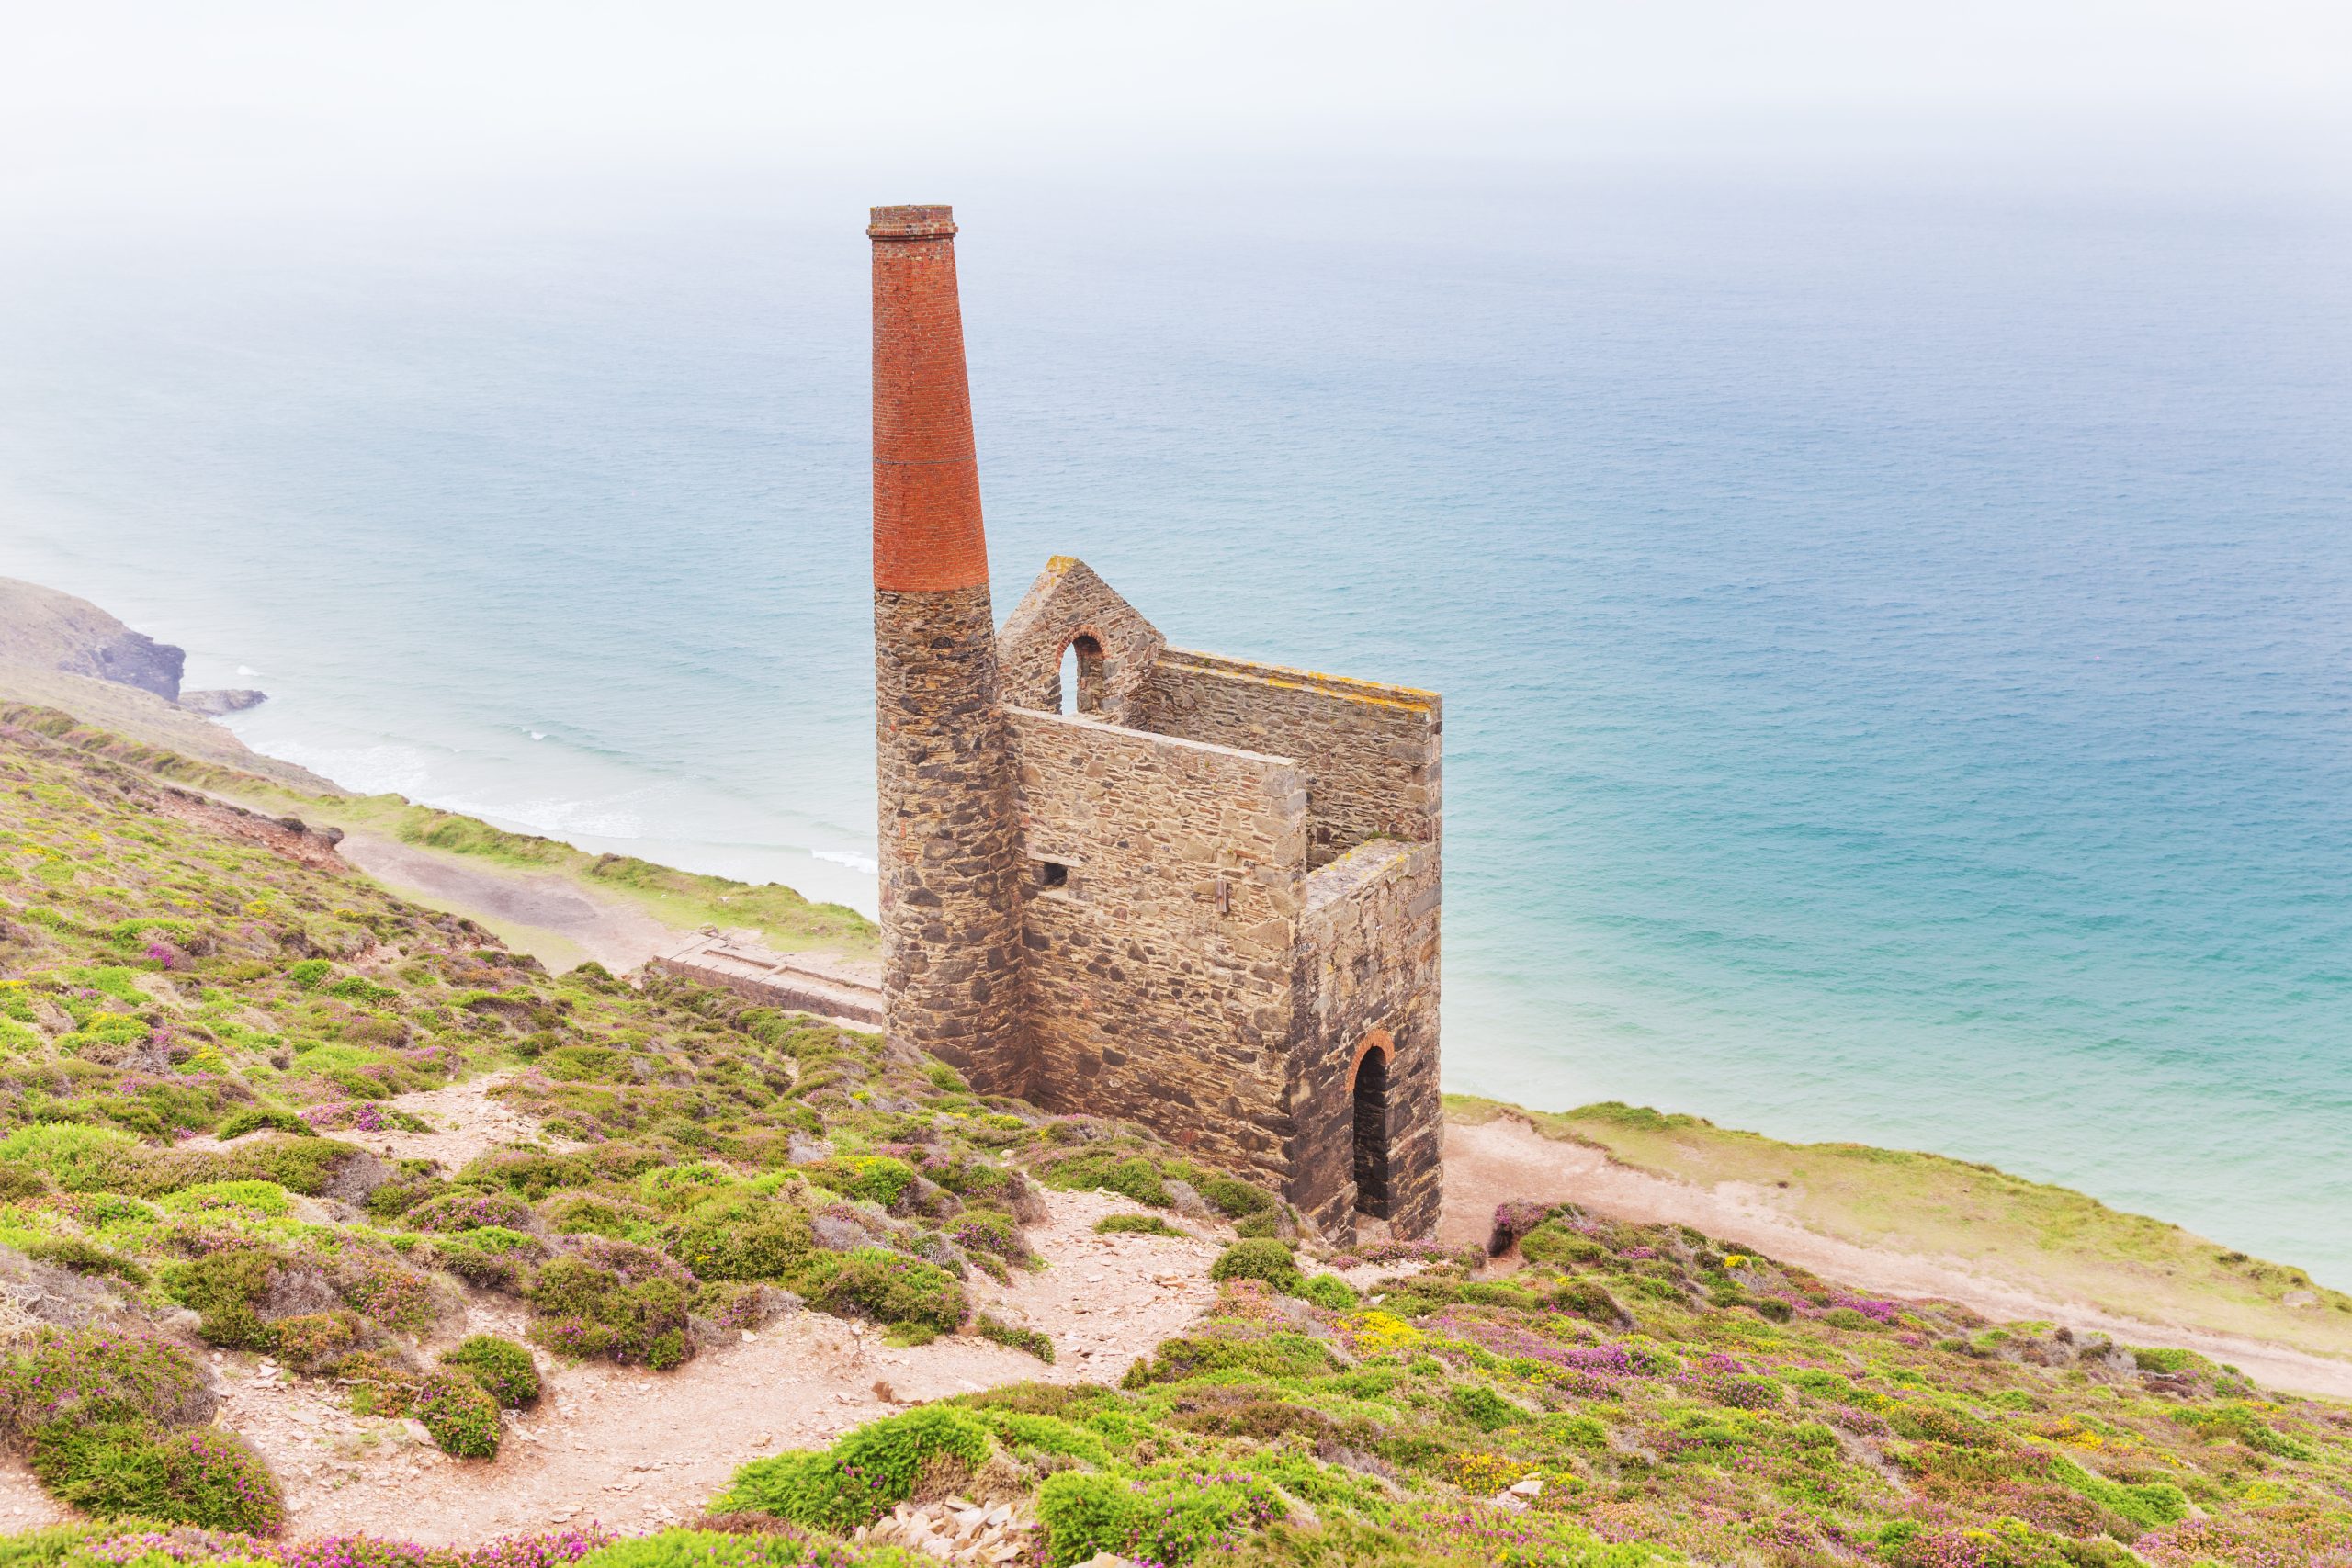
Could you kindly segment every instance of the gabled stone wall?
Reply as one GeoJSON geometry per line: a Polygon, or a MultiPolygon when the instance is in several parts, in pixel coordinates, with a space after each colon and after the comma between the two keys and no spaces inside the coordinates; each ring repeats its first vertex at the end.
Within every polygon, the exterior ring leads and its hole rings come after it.
{"type": "Polygon", "coordinates": [[[1166,638],[1084,563],[1070,557],[1055,557],[1007,619],[999,639],[999,659],[1006,701],[1013,705],[1057,713],[1065,706],[1059,686],[1064,652],[1080,637],[1091,638],[1102,655],[1094,703],[1076,705],[1112,724],[1131,723],[1130,705],[1135,694],[1150,676],[1166,638]]]}

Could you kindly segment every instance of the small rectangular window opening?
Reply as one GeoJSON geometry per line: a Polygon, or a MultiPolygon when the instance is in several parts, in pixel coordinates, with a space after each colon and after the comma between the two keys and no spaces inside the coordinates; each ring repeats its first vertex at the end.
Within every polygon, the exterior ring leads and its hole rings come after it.
{"type": "Polygon", "coordinates": [[[1047,861],[1039,863],[1038,871],[1038,886],[1048,888],[1068,886],[1069,877],[1069,867],[1066,864],[1047,861]]]}

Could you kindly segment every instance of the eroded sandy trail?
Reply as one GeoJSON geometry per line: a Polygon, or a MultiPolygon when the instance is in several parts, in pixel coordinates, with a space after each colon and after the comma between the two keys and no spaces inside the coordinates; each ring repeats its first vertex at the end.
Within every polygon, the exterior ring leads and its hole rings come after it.
{"type": "Polygon", "coordinates": [[[1445,1125],[1445,1205],[1438,1239],[1454,1246],[1485,1241],[1496,1205],[1511,1200],[1571,1201],[1603,1215],[1636,1223],[1688,1224],[1714,1236],[1738,1241],[1850,1288],[1901,1296],[1943,1298],[1996,1319],[2053,1322],[2098,1331],[2127,1343],[2158,1343],[2192,1348],[2280,1390],[2352,1398],[2352,1364],[2234,1336],[2120,1316],[2093,1306],[2037,1293],[1974,1270],[1956,1260],[1864,1247],[1821,1234],[1731,1188],[1710,1189],[1613,1165],[1600,1149],[1547,1137],[1525,1121],[1502,1115],[1481,1125],[1450,1121],[1445,1125]]]}
{"type": "MultiPolygon", "coordinates": [[[[917,1348],[889,1348],[873,1327],[802,1311],[666,1374],[597,1365],[552,1366],[547,1398],[514,1427],[496,1460],[467,1462],[445,1458],[401,1422],[354,1417],[340,1408],[330,1385],[271,1375],[252,1357],[216,1360],[224,1396],[221,1421],[254,1441],[287,1485],[291,1536],[362,1532],[446,1543],[564,1522],[636,1530],[693,1517],[741,1462],[786,1449],[817,1445],[903,1404],[1018,1382],[1112,1381],[1215,1300],[1206,1273],[1216,1242],[1092,1234],[1096,1219],[1136,1206],[1094,1193],[1048,1193],[1049,1223],[1028,1233],[1049,1267],[1002,1288],[982,1278],[970,1287],[979,1306],[1047,1333],[1058,1349],[1055,1365],[967,1335],[917,1348]]],[[[469,1329],[519,1336],[525,1325],[513,1303],[477,1295],[469,1329]]]]}

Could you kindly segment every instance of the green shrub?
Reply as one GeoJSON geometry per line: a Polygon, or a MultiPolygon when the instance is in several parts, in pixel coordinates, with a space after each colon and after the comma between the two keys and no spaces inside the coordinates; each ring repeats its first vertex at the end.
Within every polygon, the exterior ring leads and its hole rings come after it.
{"type": "Polygon", "coordinates": [[[1317,1341],[1298,1332],[1283,1330],[1253,1341],[1200,1337],[1180,1337],[1162,1341],[1150,1360],[1137,1360],[1122,1380],[1121,1387],[1135,1390],[1212,1373],[1240,1372],[1273,1379],[1319,1376],[1334,1370],[1330,1353],[1317,1341]]]}
{"type": "Polygon", "coordinates": [[[315,1373],[340,1360],[359,1346],[366,1325],[356,1313],[341,1311],[288,1316],[267,1325],[271,1346],[278,1357],[299,1372],[315,1373]]]}
{"type": "Polygon", "coordinates": [[[863,1426],[824,1450],[791,1452],[743,1465],[711,1506],[714,1510],[748,1509],[768,1513],[813,1529],[844,1532],[874,1520],[911,1495],[918,1474],[937,1455],[976,1470],[991,1451],[989,1427],[973,1413],[949,1405],[928,1405],[863,1426]]]}
{"type": "Polygon", "coordinates": [[[1154,1208],[1170,1208],[1173,1201],[1154,1161],[1138,1156],[1123,1156],[1113,1150],[1095,1150],[1060,1160],[1040,1172],[1041,1179],[1049,1186],[1067,1190],[1103,1189],[1154,1208]]]}
{"type": "Polygon", "coordinates": [[[544,1265],[526,1294],[537,1313],[529,1332],[533,1341],[572,1359],[604,1359],[665,1371],[681,1364],[695,1353],[687,1330],[688,1292],[680,1279],[657,1276],[632,1280],[582,1258],[560,1257],[544,1265]]]}
{"type": "Polygon", "coordinates": [[[412,1411],[443,1451],[458,1458],[491,1458],[497,1452],[500,1437],[499,1402],[466,1370],[429,1372],[421,1380],[412,1404],[412,1411]]]}
{"type": "Polygon", "coordinates": [[[440,1235],[432,1242],[431,1256],[436,1263],[469,1284],[492,1291],[519,1293],[528,1283],[528,1265],[548,1255],[547,1245],[528,1234],[491,1224],[440,1235]]]}
{"type": "Polygon", "coordinates": [[[1273,1485],[1254,1477],[1154,1472],[1146,1479],[1066,1471],[1047,1477],[1037,1493],[1036,1510],[1046,1534],[1051,1568],[1069,1568],[1103,1551],[1179,1567],[1201,1557],[1233,1551],[1251,1533],[1284,1511],[1273,1485]]]}
{"type": "Polygon", "coordinates": [[[967,1303],[962,1285],[944,1269],[903,1255],[869,1246],[841,1254],[819,1253],[795,1280],[795,1286],[814,1304],[835,1314],[865,1316],[888,1324],[927,1327],[937,1333],[952,1333],[967,1315],[967,1303]]]}
{"type": "Polygon", "coordinates": [[[1591,1238],[1578,1234],[1555,1219],[1538,1225],[1521,1237],[1518,1245],[1523,1257],[1531,1261],[1560,1266],[1597,1261],[1610,1256],[1608,1248],[1591,1238]]]}
{"type": "Polygon", "coordinates": [[[472,1377],[499,1405],[517,1409],[532,1407],[541,1396],[541,1382],[532,1356],[526,1347],[501,1337],[475,1334],[441,1357],[442,1365],[455,1368],[472,1377]]]}
{"type": "Polygon", "coordinates": [[[1199,1191],[1204,1200],[1227,1218],[1238,1220],[1254,1214],[1270,1212],[1276,1207],[1273,1196],[1250,1183],[1228,1177],[1216,1177],[1200,1183],[1199,1191]]]}
{"type": "Polygon", "coordinates": [[[992,1406],[980,1406],[974,1412],[996,1435],[1000,1442],[1010,1450],[1037,1451],[1099,1466],[1109,1464],[1112,1456],[1102,1438],[1089,1429],[1051,1415],[992,1406]]]}
{"type": "Polygon", "coordinates": [[[281,1109],[248,1106],[231,1113],[215,1130],[214,1136],[220,1141],[232,1140],[259,1130],[281,1132],[298,1137],[316,1137],[317,1131],[298,1114],[281,1109]]]}
{"type": "Polygon", "coordinates": [[[1286,1293],[1295,1293],[1302,1280],[1288,1245],[1267,1237],[1239,1240],[1227,1247],[1212,1266],[1209,1277],[1218,1282],[1245,1278],[1261,1280],[1286,1293]]]}
{"type": "Polygon", "coordinates": [[[2153,1529],[2184,1519],[2189,1512],[2188,1499],[2177,1485],[2161,1482],[2128,1484],[2099,1476],[2062,1455],[2053,1456],[2050,1472],[2052,1478],[2142,1529],[2153,1529]]]}
{"type": "Polygon", "coordinates": [[[144,1284],[149,1275],[140,1264],[78,1236],[41,1236],[27,1241],[21,1249],[31,1258],[81,1273],[112,1275],[136,1286],[144,1284]]]}
{"type": "Polygon", "coordinates": [[[872,1201],[887,1209],[896,1208],[913,1187],[917,1173],[908,1162],[888,1156],[845,1156],[812,1162],[798,1168],[814,1183],[850,1199],[872,1201]]]}
{"type": "Polygon", "coordinates": [[[305,990],[316,988],[333,968],[328,960],[313,958],[298,962],[288,969],[288,977],[292,984],[305,990]]]}
{"type": "Polygon", "coordinates": [[[729,1280],[787,1280],[805,1266],[815,1249],[810,1217],[797,1206],[781,1199],[721,1199],[708,1201],[691,1209],[680,1223],[669,1250],[701,1279],[729,1280]]]}
{"type": "Polygon", "coordinates": [[[981,1337],[1000,1345],[1024,1351],[1049,1364],[1054,1363],[1056,1353],[1050,1337],[1039,1330],[1008,1324],[988,1313],[980,1313],[975,1319],[975,1330],[981,1337]]]}
{"type": "Polygon", "coordinates": [[[60,1500],[96,1517],[187,1524],[254,1535],[274,1535],[285,1522],[282,1492],[274,1475],[242,1437],[212,1427],[184,1427],[160,1432],[133,1422],[82,1426],[56,1422],[38,1434],[28,1455],[32,1470],[60,1500]]]}
{"type": "Polygon", "coordinates": [[[116,1129],[67,1122],[37,1122],[0,1138],[0,1166],[45,1172],[67,1191],[132,1186],[141,1161],[141,1151],[135,1138],[116,1129]]]}
{"type": "Polygon", "coordinates": [[[1118,1213],[1105,1216],[1097,1221],[1093,1228],[1098,1234],[1135,1234],[1171,1237],[1187,1237],[1189,1234],[1176,1227],[1157,1214],[1118,1213]]]}
{"type": "Polygon", "coordinates": [[[1351,1311],[1360,1304],[1358,1294],[1347,1282],[1331,1274],[1319,1274],[1303,1278],[1292,1293],[1324,1308],[1337,1312],[1351,1311]]]}
{"type": "Polygon", "coordinates": [[[165,1294],[199,1314],[198,1336],[208,1343],[230,1348],[269,1349],[269,1331],[254,1308],[267,1292],[277,1263],[271,1253],[257,1247],[232,1247],[187,1262],[168,1265],[160,1277],[165,1294]]]}
{"type": "Polygon", "coordinates": [[[1456,1386],[1447,1392],[1447,1404],[1454,1415],[1481,1432],[1492,1432],[1526,1417],[1527,1413],[1482,1385],[1456,1386]]]}
{"type": "Polygon", "coordinates": [[[1270,1210],[1244,1217],[1236,1223],[1234,1228],[1237,1235],[1246,1239],[1267,1239],[1279,1238],[1281,1232],[1281,1216],[1279,1211],[1270,1210]]]}

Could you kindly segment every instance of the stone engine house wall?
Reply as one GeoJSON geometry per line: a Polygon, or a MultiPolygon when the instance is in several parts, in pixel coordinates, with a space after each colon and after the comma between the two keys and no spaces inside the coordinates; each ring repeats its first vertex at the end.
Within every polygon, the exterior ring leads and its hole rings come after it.
{"type": "Polygon", "coordinates": [[[1008,621],[999,649],[1019,770],[1018,811],[1029,863],[1022,961],[1038,1095],[1050,1108],[1132,1118],[1204,1154],[1253,1168],[1326,1235],[1351,1235],[1360,1213],[1405,1235],[1425,1234],[1438,1218],[1441,1105],[1438,1098],[1439,703],[1432,694],[1175,649],[1081,562],[1057,558],[1008,621]],[[1059,713],[1062,655],[1083,637],[1102,660],[1075,713],[1059,713]],[[1372,1150],[1371,1188],[1358,1188],[1360,1148],[1372,1150]],[[1363,1061],[1380,1054],[1359,1104],[1363,1061]]]}
{"type": "Polygon", "coordinates": [[[1125,729],[1080,717],[1012,710],[1020,812],[1033,870],[1023,935],[1028,1022],[1038,1061],[1037,1095],[1049,1109],[1138,1120],[1205,1156],[1252,1167],[1285,1187],[1291,1125],[1284,1097],[1295,1008],[1292,967],[1295,926],[1304,905],[1305,790],[1291,761],[1125,729]],[[1061,867],[1066,879],[1046,886],[1046,867],[1061,867]]]}
{"type": "Polygon", "coordinates": [[[1295,758],[1306,769],[1310,801],[1310,863],[1319,867],[1373,837],[1424,841],[1438,837],[1440,786],[1437,700],[1432,694],[1170,648],[1160,653],[1132,705],[1127,722],[1159,732],[1295,758]]]}

